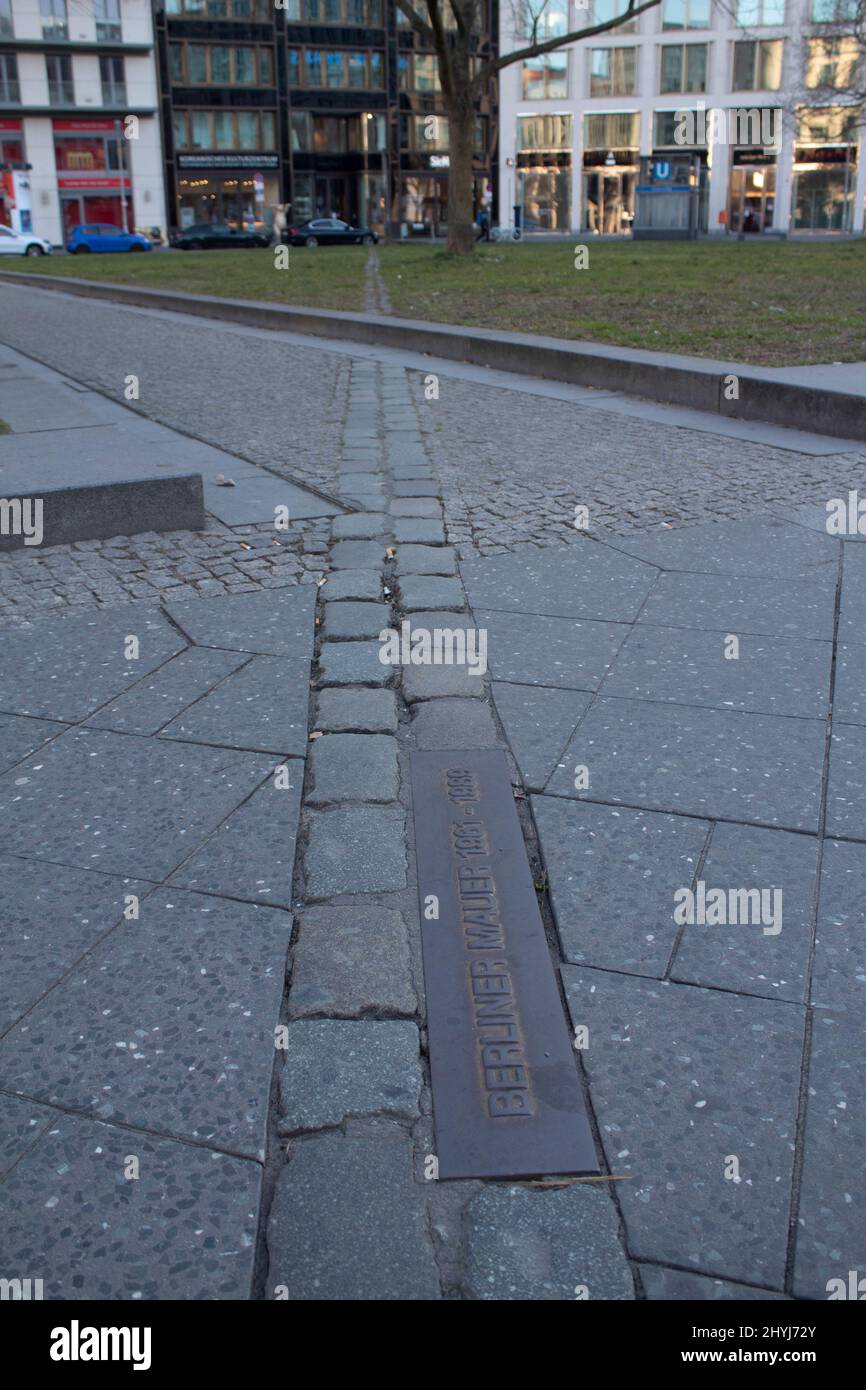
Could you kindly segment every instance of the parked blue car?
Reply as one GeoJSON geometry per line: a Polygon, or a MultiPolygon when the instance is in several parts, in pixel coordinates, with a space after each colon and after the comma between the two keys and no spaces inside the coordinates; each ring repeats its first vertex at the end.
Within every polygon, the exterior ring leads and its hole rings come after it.
{"type": "Polygon", "coordinates": [[[116,226],[104,224],[88,224],[73,227],[66,245],[67,251],[72,254],[96,252],[137,252],[150,251],[152,247],[149,239],[137,233],[124,231],[116,226]]]}

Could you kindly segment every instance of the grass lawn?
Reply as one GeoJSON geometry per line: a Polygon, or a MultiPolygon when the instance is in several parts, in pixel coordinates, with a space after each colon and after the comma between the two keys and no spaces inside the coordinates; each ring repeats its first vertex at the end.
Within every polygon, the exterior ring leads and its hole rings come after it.
{"type": "MultiPolygon", "coordinates": [[[[789,365],[866,359],[866,241],[839,243],[760,242],[596,243],[588,238],[589,268],[575,270],[573,243],[483,245],[467,261],[451,257],[440,246],[382,245],[376,255],[395,315],[737,360],[760,365],[789,365]]],[[[58,257],[5,262],[4,268],[97,278],[208,294],[362,311],[368,248],[292,249],[288,270],[275,271],[272,251],[157,253],[144,256],[58,257]]]]}

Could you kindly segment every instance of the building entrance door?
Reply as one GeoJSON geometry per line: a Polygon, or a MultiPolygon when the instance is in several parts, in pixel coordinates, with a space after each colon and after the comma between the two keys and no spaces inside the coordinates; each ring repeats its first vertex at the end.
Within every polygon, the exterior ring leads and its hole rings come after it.
{"type": "Polygon", "coordinates": [[[731,232],[750,234],[760,234],[773,228],[775,201],[775,165],[758,166],[734,166],[732,171],[728,215],[728,225],[731,232]]]}
{"type": "Polygon", "coordinates": [[[584,172],[584,222],[585,230],[601,235],[622,235],[630,232],[634,218],[637,170],[620,167],[593,169],[584,172]]]}
{"type": "Polygon", "coordinates": [[[346,175],[317,175],[315,178],[314,217],[336,217],[352,225],[356,225],[358,216],[356,179],[346,175]]]}

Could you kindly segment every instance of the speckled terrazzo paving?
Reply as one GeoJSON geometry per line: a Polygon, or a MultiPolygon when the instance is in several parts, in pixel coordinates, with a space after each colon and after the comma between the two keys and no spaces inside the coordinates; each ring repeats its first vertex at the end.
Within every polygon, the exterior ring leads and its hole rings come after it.
{"type": "Polygon", "coordinates": [[[306,585],[259,603],[256,593],[224,600],[224,621],[207,600],[178,606],[176,620],[147,607],[47,618],[6,633],[0,683],[0,817],[3,975],[0,985],[0,1208],[5,1264],[44,1279],[46,1298],[247,1298],[251,1291],[274,1049],[291,931],[291,886],[306,744],[314,596],[306,585]]]}

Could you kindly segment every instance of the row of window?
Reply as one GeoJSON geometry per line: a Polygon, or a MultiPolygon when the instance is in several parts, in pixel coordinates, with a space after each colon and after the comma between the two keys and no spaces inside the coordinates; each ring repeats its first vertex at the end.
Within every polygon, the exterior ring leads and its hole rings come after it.
{"type": "MultiPolygon", "coordinates": [[[[360,27],[381,27],[383,22],[383,0],[284,0],[283,7],[288,21],[306,23],[352,25],[360,27]]],[[[165,0],[165,10],[168,15],[195,18],[271,21],[273,17],[273,0],[165,0]]]]}
{"type": "MultiPolygon", "coordinates": [[[[75,104],[75,91],[71,56],[67,54],[47,54],[45,58],[49,102],[51,106],[67,106],[75,104]]],[[[102,56],[99,61],[103,106],[124,106],[127,101],[127,96],[123,61],[122,57],[102,56]]],[[[0,103],[17,104],[21,102],[20,87],[16,54],[0,54],[0,103]]]]}
{"type": "Polygon", "coordinates": [[[239,86],[272,85],[274,80],[273,50],[270,46],[234,45],[207,45],[194,43],[172,42],[169,46],[170,75],[173,82],[200,85],[239,86]]]}
{"type": "MultiPolygon", "coordinates": [[[[579,12],[577,24],[569,21],[569,0],[524,0],[524,16],[517,28],[524,38],[529,38],[535,21],[535,31],[539,39],[558,37],[584,25],[584,14],[579,12]]],[[[784,25],[786,18],[786,0],[718,0],[717,9],[720,28],[734,26],[745,29],[784,25]]],[[[713,0],[663,0],[659,27],[663,30],[709,29],[714,26],[713,0]]],[[[811,0],[810,17],[812,24],[849,23],[859,17],[861,0],[811,0]]],[[[591,0],[589,24],[594,25],[607,22],[626,11],[629,0],[591,0]]],[[[634,33],[639,29],[640,19],[635,19],[619,27],[617,32],[634,33]]],[[[656,25],[656,18],[649,18],[650,27],[656,25]]]]}
{"type": "MultiPolygon", "coordinates": [[[[586,150],[595,151],[622,149],[638,149],[640,145],[641,114],[637,112],[588,113],[583,116],[583,145],[586,150]]],[[[552,152],[573,150],[574,117],[568,113],[517,116],[517,148],[519,152],[552,152]]],[[[855,138],[858,113],[849,108],[802,109],[798,114],[797,143],[804,145],[838,144],[855,138]]],[[[734,126],[734,142],[745,146],[762,144],[766,121],[762,121],[762,111],[756,109],[737,114],[734,126]]],[[[674,111],[653,112],[653,147],[675,146],[680,113],[674,111]]]]}
{"type": "MultiPolygon", "coordinates": [[[[276,148],[275,112],[269,111],[196,110],[185,111],[175,110],[173,117],[174,144],[177,151],[272,150],[276,148]]],[[[336,154],[357,151],[378,152],[386,148],[386,123],[384,115],[377,113],[361,113],[351,116],[327,116],[304,111],[292,111],[291,116],[291,144],[294,152],[336,154]]],[[[402,148],[426,154],[445,153],[449,147],[449,121],[445,116],[419,116],[403,113],[400,118],[400,143],[402,148]]],[[[475,143],[478,150],[486,148],[486,121],[479,116],[475,128],[475,143]]]]}
{"type": "MultiPolygon", "coordinates": [[[[120,42],[122,35],[119,0],[89,0],[88,13],[92,13],[95,19],[95,36],[98,42],[120,42]]],[[[69,39],[68,13],[67,0],[39,0],[43,39],[65,41],[69,39]]],[[[11,0],[0,0],[0,38],[14,38],[14,27],[11,0]]]]}
{"type": "Polygon", "coordinates": [[[199,110],[187,111],[174,110],[173,115],[173,132],[175,149],[181,151],[208,150],[225,151],[272,150],[276,148],[276,120],[274,111],[199,110]]]}
{"type": "Polygon", "coordinates": [[[383,88],[383,55],[377,52],[345,50],[288,49],[288,79],[290,87],[303,88],[318,88],[376,90],[383,88]]]}
{"type": "MultiPolygon", "coordinates": [[[[859,40],[852,36],[814,38],[807,41],[804,80],[807,89],[846,90],[853,85],[860,60],[859,40]]],[[[784,39],[749,39],[732,43],[731,91],[777,91],[781,88],[784,39]]],[[[660,45],[659,93],[705,93],[707,89],[710,44],[704,43],[660,45]]],[[[637,46],[591,49],[588,54],[590,98],[637,94],[637,46]]],[[[568,53],[551,53],[523,63],[522,92],[524,99],[566,98],[568,94],[568,53]]]]}

